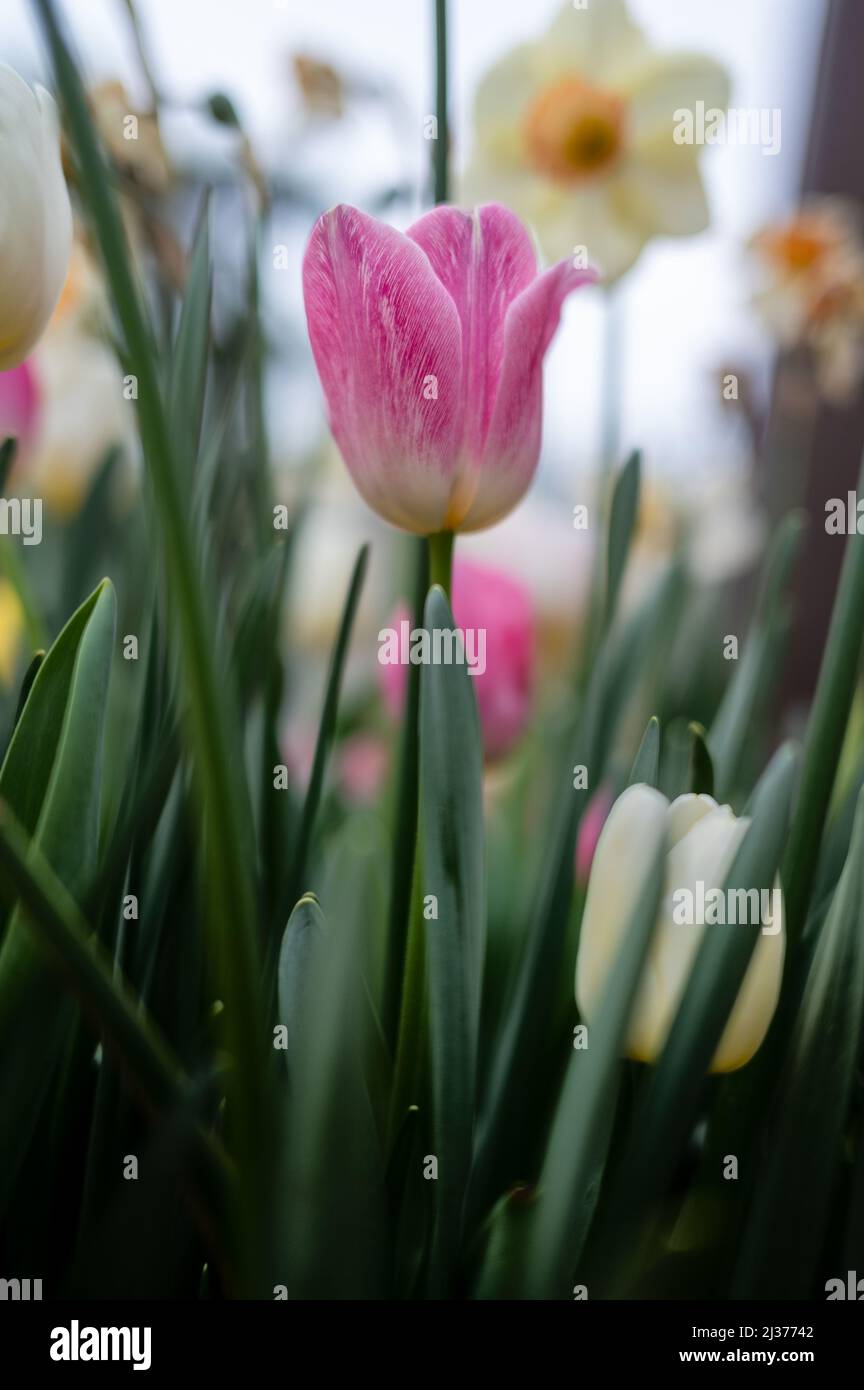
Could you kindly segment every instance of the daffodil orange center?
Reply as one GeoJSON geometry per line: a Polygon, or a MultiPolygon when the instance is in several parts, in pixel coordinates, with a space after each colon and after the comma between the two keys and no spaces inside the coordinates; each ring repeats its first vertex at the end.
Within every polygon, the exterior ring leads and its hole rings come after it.
{"type": "Polygon", "coordinates": [[[801,220],[764,237],[765,250],[785,269],[791,272],[800,272],[810,270],[831,248],[831,241],[821,229],[811,229],[801,220]]]}
{"type": "Polygon", "coordinates": [[[523,129],[528,159],[538,171],[560,181],[579,182],[603,172],[618,158],[623,144],[624,102],[615,94],[576,77],[567,77],[541,91],[526,113],[523,129]]]}

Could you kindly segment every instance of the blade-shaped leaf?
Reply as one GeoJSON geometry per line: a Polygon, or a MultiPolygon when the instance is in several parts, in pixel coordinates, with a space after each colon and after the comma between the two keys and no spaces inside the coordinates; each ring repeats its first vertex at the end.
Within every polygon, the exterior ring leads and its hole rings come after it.
{"type": "MultiPolygon", "coordinates": [[[[485,940],[485,859],[482,796],[483,755],[479,719],[470,677],[463,662],[424,665],[422,672],[420,701],[421,843],[424,894],[436,911],[424,912],[430,1029],[434,1150],[438,1163],[436,1226],[430,1285],[439,1295],[447,1289],[459,1243],[463,1202],[472,1149],[481,986],[485,940]]],[[[430,634],[457,631],[443,589],[433,584],[426,602],[424,628],[430,634]]]]}
{"type": "Polygon", "coordinates": [[[697,794],[713,795],[714,785],[714,772],[710,753],[707,746],[704,727],[694,722],[688,726],[691,740],[690,753],[690,791],[697,794]]]}
{"type": "Polygon", "coordinates": [[[193,471],[199,447],[207,375],[212,291],[212,277],[210,259],[209,206],[205,197],[190,261],[171,365],[170,398],[169,406],[171,427],[174,433],[178,456],[189,477],[193,471]]]}
{"type": "Polygon", "coordinates": [[[369,545],[360,548],[354,567],[331,660],[310,777],[284,894],[285,910],[282,915],[283,921],[289,906],[297,901],[307,886],[304,881],[311,842],[331,748],[334,741],[343,673],[352,629],[368,564],[369,545]]]}
{"type": "Polygon", "coordinates": [[[858,1057],[864,1017],[864,795],[859,797],[849,855],[817,945],[769,1127],[769,1139],[754,1190],[732,1297],[799,1299],[815,1296],[813,1282],[822,1249],[858,1057]]]}
{"type": "Polygon", "coordinates": [[[632,766],[627,785],[642,783],[656,787],[659,767],[660,749],[660,724],[656,716],[652,716],[648,723],[632,766]]]}
{"type": "Polygon", "coordinates": [[[638,514],[641,479],[641,456],[636,450],[630,457],[616,480],[611,507],[608,538],[605,623],[609,626],[614,618],[638,514]]]}
{"type": "Polygon", "coordinates": [[[575,1268],[592,1216],[613,1122],[622,1047],[656,920],[663,887],[666,855],[665,824],[654,829],[653,858],[607,983],[595,1022],[589,1028],[587,1049],[573,1051],[541,1172],[532,1236],[526,1262],[527,1288],[534,1298],[561,1298],[566,1296],[569,1278],[575,1268]]]}
{"type": "MultiPolygon", "coordinates": [[[[663,1050],[635,1115],[629,1144],[609,1198],[608,1215],[591,1237],[603,1280],[621,1278],[620,1253],[634,1242],[644,1212],[664,1189],[689,1134],[705,1078],[742,983],[761,928],[759,924],[739,924],[732,929],[706,931],[663,1050]],[[651,1145],[639,1141],[650,1134],[651,1145]]],[[[723,890],[768,890],[773,886],[783,848],[798,767],[797,753],[790,745],[783,745],[772,760],[754,794],[751,823],[727,875],[723,890]]]]}
{"type": "MultiPolygon", "coordinates": [[[[0,771],[0,795],[71,893],[80,898],[93,878],[97,862],[103,726],[114,635],[115,601],[112,585],[105,581],[70,620],[39,667],[0,771]]],[[[60,1045],[74,1014],[68,1000],[58,1000],[56,982],[18,911],[12,910],[0,951],[0,1026],[4,1112],[0,1157],[3,1202],[24,1158],[57,1062],[60,1045]]],[[[14,893],[6,891],[6,909],[14,903],[14,893]]]]}
{"type": "Polygon", "coordinates": [[[790,513],[779,526],[766,559],[760,594],[744,648],[707,738],[716,778],[716,796],[721,801],[726,800],[735,788],[745,747],[756,711],[765,700],[776,665],[776,654],[773,632],[779,622],[786,584],[801,543],[805,522],[799,513],[790,513]]]}

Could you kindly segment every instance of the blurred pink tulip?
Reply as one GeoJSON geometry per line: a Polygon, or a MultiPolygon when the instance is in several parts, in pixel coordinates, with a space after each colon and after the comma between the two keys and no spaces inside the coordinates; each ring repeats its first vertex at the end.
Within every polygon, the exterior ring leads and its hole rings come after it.
{"type": "Polygon", "coordinates": [[[582,888],[587,887],[591,868],[600,835],[615,799],[611,789],[605,786],[600,786],[590,800],[586,808],[580,824],[577,841],[575,861],[576,881],[582,888]]]}
{"type": "Polygon", "coordinates": [[[34,370],[30,360],[26,360],[18,366],[0,373],[0,442],[11,436],[18,440],[18,462],[27,457],[35,438],[39,420],[39,393],[34,370]]]}
{"type": "MultiPolygon", "coordinates": [[[[485,754],[488,759],[498,758],[508,751],[527,725],[532,703],[535,649],[534,617],[530,597],[526,589],[513,577],[498,570],[457,557],[454,565],[452,591],[453,613],[458,628],[485,629],[485,671],[471,678],[477,698],[485,754]]],[[[400,717],[404,702],[408,668],[400,663],[380,666],[383,692],[393,717],[400,717]]],[[[395,628],[409,613],[401,607],[390,622],[395,628]]]]}
{"type": "Polygon", "coordinates": [[[417,534],[482,529],[504,517],[523,496],[536,470],[541,442],[542,364],[568,293],[596,277],[566,260],[539,275],[531,237],[514,213],[493,203],[470,213],[444,206],[425,214],[404,234],[349,206],[341,205],[318,218],[302,265],[304,296],[312,349],[327,403],[332,432],[361,496],[382,518],[417,534]]]}
{"type": "Polygon", "coordinates": [[[373,804],[385,783],[389,764],[390,752],[386,742],[379,737],[366,734],[358,734],[346,740],[339,750],[338,763],[339,782],[344,793],[349,800],[359,805],[373,804]]]}

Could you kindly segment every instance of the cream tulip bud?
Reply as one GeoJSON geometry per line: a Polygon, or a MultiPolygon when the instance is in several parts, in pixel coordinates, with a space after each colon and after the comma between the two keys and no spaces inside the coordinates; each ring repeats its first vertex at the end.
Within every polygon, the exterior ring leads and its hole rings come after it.
{"type": "Polygon", "coordinates": [[[672,802],[650,786],[639,784],[629,787],[616,801],[602,829],[594,857],[581,929],[576,969],[576,998],[582,1016],[590,1025],[601,1005],[607,980],[660,840],[665,835],[667,858],[658,920],[631,1015],[625,1049],[628,1056],[648,1063],[656,1060],[664,1046],[705,931],[741,931],[742,923],[761,924],[760,934],[736,1000],[711,1065],[711,1072],[733,1071],[749,1061],[763,1042],[779,998],[785,946],[784,915],[779,883],[770,891],[724,891],[724,882],[750,822],[706,795],[684,794],[672,802]]]}
{"type": "Polygon", "coordinates": [[[14,70],[0,63],[0,372],[19,366],[41,336],[60,297],[67,274],[72,242],[72,213],[61,165],[59,125],[55,102],[43,88],[32,90],[14,70]]]}

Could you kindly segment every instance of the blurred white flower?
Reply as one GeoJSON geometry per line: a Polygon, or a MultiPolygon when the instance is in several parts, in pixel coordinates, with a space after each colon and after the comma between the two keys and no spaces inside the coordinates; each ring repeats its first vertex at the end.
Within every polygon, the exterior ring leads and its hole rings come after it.
{"type": "Polygon", "coordinates": [[[8,370],[20,364],[43,333],[63,288],[69,262],[72,234],[71,207],[61,164],[59,126],[55,102],[41,86],[34,91],[9,67],[0,63],[0,304],[0,370],[8,370]]]}
{"type": "Polygon", "coordinates": [[[30,359],[38,390],[40,407],[35,435],[16,480],[29,493],[43,498],[46,507],[63,520],[78,512],[109,449],[117,445],[123,452],[123,480],[129,493],[139,461],[133,406],[127,395],[122,370],[105,335],[108,314],[104,283],[83,244],[76,240],[65,287],[47,331],[30,359]]]}
{"type": "Polygon", "coordinates": [[[704,56],[655,52],[630,18],[624,0],[594,0],[583,10],[566,3],[540,41],[520,45],[497,62],[480,82],[475,101],[475,143],[463,185],[467,201],[502,200],[533,226],[548,260],[555,261],[584,246],[591,262],[598,265],[607,281],[615,280],[632,265],[649,239],[656,235],[687,235],[704,230],[710,219],[699,170],[699,146],[674,140],[674,112],[727,106],[729,81],[718,64],[704,56]]]}
{"type": "Polygon", "coordinates": [[[793,217],[770,224],[751,238],[749,245],[760,278],[753,302],[769,331],[783,350],[803,348],[812,353],[818,387],[825,400],[841,405],[853,398],[864,376],[864,242],[859,211],[843,198],[823,196],[809,198],[793,217]]]}

